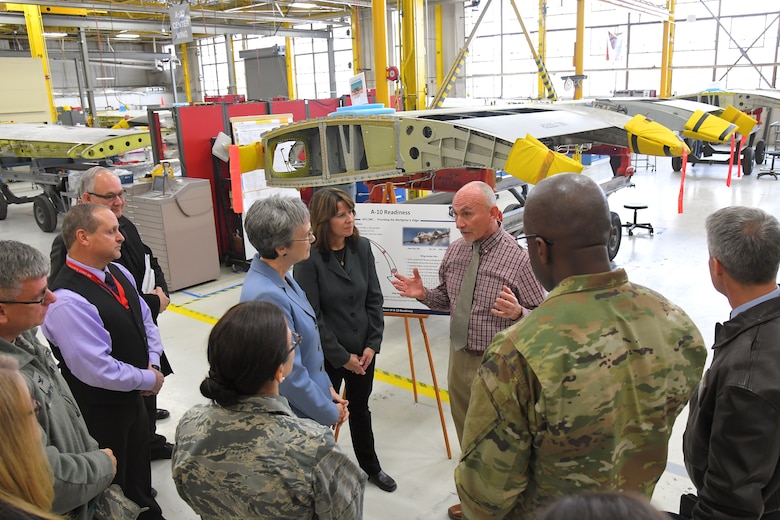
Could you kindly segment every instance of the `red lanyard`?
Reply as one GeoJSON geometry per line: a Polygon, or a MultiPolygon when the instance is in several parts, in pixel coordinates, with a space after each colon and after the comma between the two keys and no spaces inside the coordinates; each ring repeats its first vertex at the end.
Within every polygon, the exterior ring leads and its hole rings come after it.
{"type": "Polygon", "coordinates": [[[85,276],[102,287],[107,291],[121,304],[127,309],[129,309],[129,303],[122,285],[117,280],[115,276],[109,271],[108,273],[113,279],[117,287],[118,294],[111,289],[104,281],[91,272],[77,265],[69,260],[66,260],[66,265],[78,273],[85,276]]]}

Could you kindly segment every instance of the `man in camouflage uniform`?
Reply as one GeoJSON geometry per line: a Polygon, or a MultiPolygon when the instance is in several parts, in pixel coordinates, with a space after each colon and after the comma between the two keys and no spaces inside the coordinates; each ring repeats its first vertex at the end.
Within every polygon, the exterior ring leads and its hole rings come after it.
{"type": "Polygon", "coordinates": [[[629,282],[624,269],[611,270],[606,247],[610,234],[610,214],[605,195],[594,181],[577,174],[560,174],[543,181],[532,190],[525,206],[524,223],[532,267],[543,286],[550,292],[544,302],[525,319],[498,334],[488,350],[474,382],[465,427],[460,464],[454,474],[465,518],[530,518],[533,510],[561,495],[608,489],[638,492],[650,497],[667,461],[667,445],[674,421],[700,379],[707,353],[700,333],[685,312],[654,291],[629,282]]]}

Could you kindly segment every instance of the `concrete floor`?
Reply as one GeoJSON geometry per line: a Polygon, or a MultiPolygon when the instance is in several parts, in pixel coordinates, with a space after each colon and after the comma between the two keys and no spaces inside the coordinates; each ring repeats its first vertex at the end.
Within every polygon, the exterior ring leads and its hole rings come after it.
{"type": "MultiPolygon", "coordinates": [[[[653,223],[655,230],[653,237],[640,229],[631,237],[623,233],[622,244],[614,262],[627,270],[632,281],[654,288],[685,309],[697,323],[708,345],[712,343],[714,323],[728,317],[729,303],[711,287],[707,267],[704,218],[715,209],[730,205],[758,206],[774,214],[780,213],[780,183],[769,177],[733,177],[731,187],[726,187],[727,165],[698,165],[688,171],[683,199],[684,213],[677,213],[681,174],[671,172],[670,160],[659,158],[657,172],[640,164],[632,188],[624,189],[610,196],[610,205],[626,222],[633,214],[622,205],[642,202],[650,207],[640,212],[640,221],[653,223]]],[[[364,517],[371,520],[445,519],[447,508],[458,501],[452,477],[459,452],[445,394],[444,415],[454,458],[448,460],[435,398],[429,385],[421,389],[418,403],[414,402],[409,379],[411,374],[403,318],[387,317],[383,348],[380,354],[372,404],[377,451],[385,471],[398,481],[398,491],[388,494],[369,484],[366,490],[364,517]]],[[[174,293],[169,310],[161,315],[159,323],[166,351],[176,373],[168,377],[159,399],[160,406],[170,410],[172,418],[158,422],[158,430],[172,441],[179,418],[190,406],[205,401],[197,389],[207,370],[205,347],[208,330],[228,307],[238,302],[243,275],[223,267],[220,280],[174,293]]],[[[672,437],[667,469],[655,491],[653,502],[661,509],[676,510],[680,494],[692,489],[684,468],[680,443],[686,420],[685,413],[679,418],[672,437]]],[[[48,255],[53,234],[42,233],[33,221],[31,204],[10,206],[7,219],[0,222],[0,238],[17,239],[36,246],[48,255]]],[[[184,520],[198,518],[176,494],[168,461],[153,462],[153,481],[166,518],[184,520]]],[[[446,388],[447,341],[447,317],[431,317],[425,320],[439,384],[446,388]]],[[[432,380],[417,320],[410,320],[414,364],[419,381],[430,385],[432,380]]],[[[584,171],[597,179],[610,176],[609,165],[602,159],[584,171]]],[[[353,456],[347,426],[341,432],[339,443],[346,452],[353,456]]],[[[16,194],[35,193],[31,186],[13,185],[16,194]]],[[[502,198],[504,205],[513,201],[502,198]]]]}

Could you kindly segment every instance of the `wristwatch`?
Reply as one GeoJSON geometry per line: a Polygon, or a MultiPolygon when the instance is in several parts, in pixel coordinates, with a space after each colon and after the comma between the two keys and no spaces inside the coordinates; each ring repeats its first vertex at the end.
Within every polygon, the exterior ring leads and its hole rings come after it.
{"type": "Polygon", "coordinates": [[[159,365],[153,365],[155,364],[151,365],[151,369],[152,368],[158,371],[159,372],[161,372],[161,369],[159,365]]]}

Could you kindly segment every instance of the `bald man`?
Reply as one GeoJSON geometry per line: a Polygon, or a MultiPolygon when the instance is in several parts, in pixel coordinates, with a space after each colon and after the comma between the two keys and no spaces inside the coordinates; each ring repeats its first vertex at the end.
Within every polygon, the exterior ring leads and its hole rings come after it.
{"type": "Polygon", "coordinates": [[[574,174],[561,174],[546,179],[532,189],[525,205],[524,226],[533,273],[550,293],[542,304],[523,320],[497,335],[488,349],[473,384],[462,445],[463,455],[454,475],[465,518],[532,518],[532,511],[559,496],[606,489],[638,492],[649,498],[666,465],[668,440],[675,420],[700,379],[707,354],[701,334],[685,312],[654,291],[629,282],[623,269],[612,270],[606,247],[611,233],[609,208],[603,191],[589,178],[574,174]]]}

